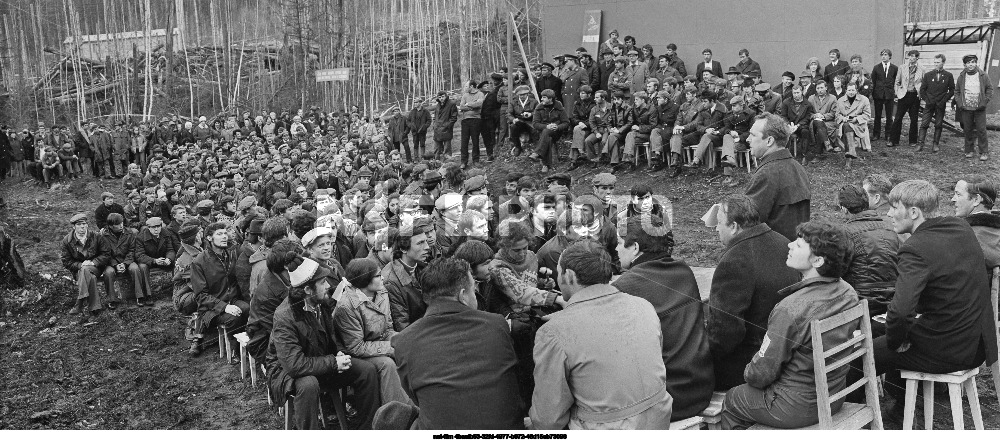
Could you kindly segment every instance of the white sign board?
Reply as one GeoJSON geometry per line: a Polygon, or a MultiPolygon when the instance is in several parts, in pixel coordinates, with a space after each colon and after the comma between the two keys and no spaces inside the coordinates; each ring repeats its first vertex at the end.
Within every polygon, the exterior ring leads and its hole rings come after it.
{"type": "Polygon", "coordinates": [[[317,82],[346,81],[350,79],[350,68],[335,68],[333,69],[323,69],[315,71],[317,82]]]}

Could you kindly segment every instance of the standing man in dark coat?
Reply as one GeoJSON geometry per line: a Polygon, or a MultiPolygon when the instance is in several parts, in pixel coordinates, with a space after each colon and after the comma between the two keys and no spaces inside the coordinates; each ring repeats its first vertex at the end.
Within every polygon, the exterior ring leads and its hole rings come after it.
{"type": "Polygon", "coordinates": [[[748,49],[743,48],[739,51],[738,55],[740,59],[736,67],[739,72],[746,77],[760,79],[762,78],[762,72],[761,67],[758,62],[750,58],[748,49]]]}
{"type": "Polygon", "coordinates": [[[561,74],[563,78],[563,84],[561,101],[568,117],[572,116],[574,112],[574,108],[578,98],[579,91],[581,87],[589,84],[589,78],[586,70],[578,66],[578,60],[577,56],[570,54],[564,55],[565,65],[561,74]]]}
{"type": "Polygon", "coordinates": [[[697,282],[691,269],[685,262],[671,258],[674,243],[672,232],[659,216],[654,215],[650,218],[633,217],[629,219],[625,230],[617,235],[617,253],[622,268],[627,270],[612,285],[623,292],[649,301],[657,312],[662,332],[662,356],[667,375],[666,390],[673,398],[671,421],[677,421],[698,415],[710,402],[715,382],[711,368],[712,362],[697,282]]]}
{"type": "MultiPolygon", "coordinates": [[[[967,222],[955,217],[932,217],[938,206],[938,188],[925,180],[909,180],[895,186],[889,196],[890,213],[895,233],[912,233],[899,249],[898,258],[899,275],[896,284],[894,297],[889,305],[886,320],[887,334],[874,340],[873,347],[877,373],[887,373],[885,385],[902,386],[897,370],[910,370],[935,374],[942,374],[979,367],[985,361],[988,366],[998,360],[996,331],[990,299],[990,283],[988,274],[984,269],[984,255],[974,232],[967,222]]],[[[886,388],[898,398],[902,391],[897,388],[886,388]]],[[[860,377],[856,374],[847,381],[860,377]]]]}
{"type": "Polygon", "coordinates": [[[928,128],[933,121],[935,128],[934,132],[932,152],[938,152],[943,128],[942,124],[947,105],[954,95],[955,91],[955,83],[953,75],[943,68],[947,57],[943,54],[937,54],[934,58],[934,69],[925,73],[919,89],[919,96],[925,103],[918,135],[918,151],[923,149],[928,128]]]}
{"type": "Polygon", "coordinates": [[[758,116],[751,128],[748,140],[752,154],[758,159],[759,165],[748,186],[746,193],[754,202],[762,219],[772,229],[783,235],[791,241],[796,239],[795,229],[798,224],[808,221],[810,217],[810,185],[805,169],[796,161],[785,147],[789,137],[789,128],[786,120],[774,114],[765,113],[758,116]]]}
{"type": "Polygon", "coordinates": [[[406,117],[402,115],[399,108],[394,108],[391,115],[386,124],[386,134],[394,150],[399,150],[401,144],[404,149],[405,154],[408,162],[412,161],[408,135],[411,128],[406,117]]]}
{"type": "Polygon", "coordinates": [[[846,75],[850,68],[850,64],[846,61],[840,60],[841,54],[839,50],[835,48],[830,50],[828,54],[831,63],[826,66],[823,71],[824,80],[832,87],[834,78],[842,75],[846,75]]]}
{"type": "Polygon", "coordinates": [[[744,370],[762,344],[771,312],[776,304],[783,299],[780,290],[799,281],[799,274],[785,265],[789,240],[761,222],[756,206],[750,198],[744,195],[735,194],[727,197],[717,205],[715,217],[710,215],[705,225],[715,227],[724,246],[718,265],[713,276],[708,304],[706,327],[713,361],[716,390],[726,390],[744,383],[744,370]]]}
{"type": "Polygon", "coordinates": [[[554,67],[551,63],[546,62],[541,64],[541,75],[535,80],[535,87],[536,91],[543,91],[549,89],[554,92],[556,101],[562,101],[563,97],[563,91],[564,83],[562,79],[552,74],[554,67]]]}
{"type": "Polygon", "coordinates": [[[419,160],[425,155],[427,132],[428,128],[431,126],[432,120],[430,112],[425,108],[425,103],[415,103],[407,116],[409,125],[413,140],[413,156],[419,160]]]}
{"type": "Polygon", "coordinates": [[[872,141],[879,139],[882,133],[881,117],[884,109],[886,117],[885,126],[886,140],[889,140],[890,129],[893,124],[893,117],[895,94],[895,86],[898,73],[898,66],[891,63],[892,53],[891,49],[884,49],[880,52],[881,62],[872,69],[872,78],[873,86],[872,97],[874,101],[874,128],[872,136],[872,141]]]}
{"type": "Polygon", "coordinates": [[[721,62],[713,59],[713,54],[711,49],[706,48],[702,52],[704,60],[697,65],[696,70],[696,82],[701,84],[704,80],[704,72],[709,72],[716,78],[724,78],[721,62]]]}
{"type": "Polygon", "coordinates": [[[454,126],[458,119],[458,110],[457,106],[448,96],[446,92],[440,91],[436,98],[438,105],[435,112],[433,123],[433,137],[435,144],[435,150],[434,154],[438,159],[442,155],[451,155],[451,143],[454,133],[454,126]]]}
{"type": "Polygon", "coordinates": [[[413,429],[430,430],[485,429],[523,430],[523,405],[518,393],[516,370],[517,361],[510,335],[510,327],[502,316],[477,310],[475,284],[468,262],[459,259],[447,258],[433,262],[424,271],[420,281],[429,304],[425,316],[392,338],[400,380],[405,391],[420,409],[413,429]],[[476,357],[470,359],[466,349],[476,348],[476,357]]]}

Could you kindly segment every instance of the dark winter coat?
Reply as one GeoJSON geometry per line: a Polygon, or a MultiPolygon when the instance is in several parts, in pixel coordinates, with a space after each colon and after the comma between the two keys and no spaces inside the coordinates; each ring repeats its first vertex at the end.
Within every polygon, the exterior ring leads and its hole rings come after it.
{"type": "Polygon", "coordinates": [[[207,326],[216,317],[223,314],[227,305],[236,300],[247,302],[247,297],[242,294],[235,280],[234,267],[236,258],[234,250],[225,250],[221,254],[209,247],[199,254],[192,262],[191,266],[190,285],[199,305],[198,309],[200,322],[207,326]]]}
{"type": "Polygon", "coordinates": [[[457,105],[449,97],[444,103],[437,106],[433,123],[434,132],[433,133],[433,138],[435,142],[444,142],[452,140],[454,133],[454,126],[458,118],[458,112],[457,105]]]}
{"type": "Polygon", "coordinates": [[[668,254],[642,254],[632,265],[613,285],[623,292],[649,301],[653,306],[660,321],[662,333],[662,356],[666,369],[666,389],[673,399],[672,422],[695,416],[707,407],[712,397],[714,382],[709,344],[704,324],[703,310],[697,283],[690,267],[682,261],[672,259],[668,254]]]}
{"type": "Polygon", "coordinates": [[[106,266],[109,259],[109,253],[105,248],[103,242],[98,234],[93,231],[88,231],[84,244],[81,244],[76,240],[74,232],[70,231],[63,239],[61,244],[62,248],[61,261],[64,267],[74,275],[79,271],[83,262],[87,260],[93,261],[96,267],[100,269],[106,266]]]}
{"type": "Polygon", "coordinates": [[[250,305],[249,317],[246,330],[250,340],[247,346],[250,353],[255,359],[263,361],[265,359],[272,329],[275,311],[288,295],[289,287],[288,275],[283,272],[279,274],[267,271],[261,281],[255,288],[250,305]]]}
{"type": "Polygon", "coordinates": [[[399,259],[395,259],[381,270],[381,274],[385,287],[389,294],[390,307],[394,330],[398,332],[403,330],[411,324],[421,318],[425,313],[427,306],[423,299],[422,290],[419,284],[419,276],[426,265],[418,262],[415,272],[415,276],[410,275],[399,259]]]}
{"type": "Polygon", "coordinates": [[[760,348],[766,331],[769,317],[774,307],[783,297],[778,291],[799,281],[801,275],[785,265],[788,239],[761,223],[747,228],[734,236],[723,251],[713,277],[708,304],[706,325],[714,369],[716,389],[723,390],[745,383],[743,375],[745,367],[760,348]]]}
{"type": "Polygon", "coordinates": [[[872,315],[884,313],[892,297],[898,272],[896,262],[899,240],[898,236],[875,210],[867,210],[854,215],[850,215],[844,225],[844,229],[851,244],[851,252],[843,279],[854,287],[859,296],[869,300],[869,310],[872,315]]]}
{"type": "Polygon", "coordinates": [[[759,166],[752,177],[746,193],[755,203],[763,221],[772,229],[783,235],[790,241],[796,240],[795,228],[801,223],[810,220],[810,190],[808,177],[802,165],[795,160],[787,149],[779,149],[765,155],[759,159],[759,166]]]}
{"type": "Polygon", "coordinates": [[[176,251],[173,246],[170,236],[162,228],[160,234],[157,238],[151,234],[148,229],[143,229],[137,236],[135,244],[135,256],[138,263],[152,266],[155,258],[166,258],[170,260],[172,265],[176,255],[176,251]]]}

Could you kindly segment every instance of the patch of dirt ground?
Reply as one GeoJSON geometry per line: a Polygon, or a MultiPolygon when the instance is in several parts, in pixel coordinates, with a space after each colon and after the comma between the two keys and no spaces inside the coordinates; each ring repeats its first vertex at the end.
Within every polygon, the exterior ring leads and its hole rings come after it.
{"type": "MultiPolygon", "coordinates": [[[[32,276],[24,289],[0,291],[0,429],[279,429],[282,419],[268,406],[263,385],[251,388],[249,380],[241,381],[238,369],[217,357],[217,351],[210,347],[199,358],[189,358],[182,332],[184,318],[172,309],[168,287],[162,286],[154,309],[130,307],[104,312],[95,324],[79,326],[69,314],[74,288],[59,260],[59,240],[70,230],[66,220],[77,211],[93,211],[104,188],[119,193],[120,181],[85,179],[51,190],[9,179],[0,188],[8,207],[0,213],[32,276]]],[[[908,147],[885,148],[883,142],[875,142],[875,153],[855,163],[852,171],[843,170],[843,160],[832,156],[808,168],[813,192],[812,213],[816,218],[837,218],[836,192],[845,183],[859,183],[866,174],[879,171],[899,180],[914,178],[927,179],[940,188],[942,213],[950,212],[949,200],[955,180],[972,173],[998,177],[997,156],[985,163],[961,156],[961,139],[946,134],[940,154],[917,153],[908,147]]],[[[648,182],[656,193],[671,199],[674,214],[675,256],[695,266],[715,266],[721,249],[716,233],[701,223],[700,216],[725,194],[743,191],[749,175],[739,171],[740,186],[731,189],[709,181],[708,173],[689,173],[675,180],[641,171],[619,177],[617,192],[626,194],[632,185],[648,182]]],[[[523,157],[512,159],[502,153],[496,162],[486,165],[496,195],[508,171],[530,171],[541,179],[540,166],[523,157]]],[[[977,379],[986,428],[1000,429],[1000,407],[987,369],[977,379]]],[[[937,394],[935,427],[952,428],[951,415],[946,395],[937,394]]],[[[589,191],[589,178],[601,170],[582,168],[572,172],[576,193],[589,191]]],[[[901,428],[900,420],[885,417],[886,428],[901,428]]],[[[965,427],[972,428],[971,416],[965,404],[965,427]]],[[[997,132],[990,132],[991,145],[999,146],[997,132]]],[[[883,414],[893,401],[885,398],[882,403],[883,414]]],[[[919,405],[917,422],[922,422],[919,405]]]]}

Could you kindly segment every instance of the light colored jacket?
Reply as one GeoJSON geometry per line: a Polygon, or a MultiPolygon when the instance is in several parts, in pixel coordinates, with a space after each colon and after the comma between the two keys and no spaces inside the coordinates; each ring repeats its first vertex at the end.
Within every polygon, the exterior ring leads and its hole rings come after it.
{"type": "Polygon", "coordinates": [[[849,124],[855,134],[860,140],[860,148],[866,151],[871,151],[871,144],[867,125],[871,118],[871,107],[868,98],[858,93],[853,104],[850,103],[846,95],[838,100],[837,107],[837,116],[849,119],[838,124],[837,137],[843,137],[843,124],[849,124]]]}
{"type": "Polygon", "coordinates": [[[477,90],[473,93],[469,93],[467,90],[463,91],[459,106],[459,120],[474,118],[478,119],[481,118],[481,108],[485,98],[485,96],[481,91],[477,90]],[[469,107],[469,110],[461,110],[463,107],[469,107]]]}
{"type": "MultiPolygon", "coordinates": [[[[910,87],[909,80],[909,64],[906,63],[899,67],[899,72],[896,79],[894,87],[896,98],[901,99],[905,96],[910,87]]],[[[926,71],[918,62],[914,78],[913,89],[919,93],[923,77],[926,71]]]]}
{"type": "Polygon", "coordinates": [[[673,399],[666,390],[666,370],[661,356],[662,336],[659,319],[652,305],[644,299],[626,294],[611,285],[600,284],[587,287],[573,295],[564,310],[549,315],[549,320],[537,330],[534,348],[535,384],[530,415],[533,430],[561,430],[568,425],[570,429],[669,429],[673,399]]]}
{"type": "Polygon", "coordinates": [[[341,296],[333,313],[338,345],[346,353],[352,356],[359,357],[392,356],[394,352],[389,340],[397,333],[393,329],[388,296],[386,292],[377,293],[374,299],[370,299],[354,286],[347,286],[341,296]]]}

